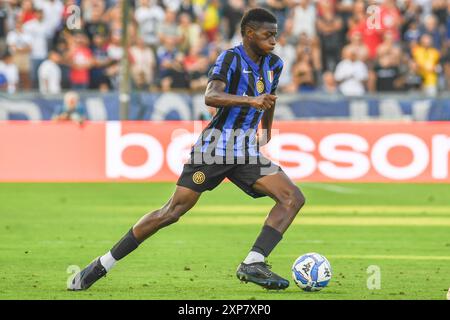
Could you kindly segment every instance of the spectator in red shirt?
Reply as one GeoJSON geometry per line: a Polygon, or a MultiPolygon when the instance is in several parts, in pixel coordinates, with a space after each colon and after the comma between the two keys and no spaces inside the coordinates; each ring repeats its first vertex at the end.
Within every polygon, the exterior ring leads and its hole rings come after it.
{"type": "Polygon", "coordinates": [[[388,32],[392,34],[395,41],[398,41],[400,38],[400,27],[402,22],[402,18],[399,9],[398,9],[394,0],[384,0],[380,8],[380,21],[382,32],[384,33],[388,32]]]}
{"type": "Polygon", "coordinates": [[[348,35],[350,39],[355,32],[359,32],[362,36],[362,40],[368,49],[368,58],[371,60],[375,60],[378,46],[382,43],[382,31],[381,24],[377,18],[374,14],[379,14],[379,11],[367,13],[366,12],[365,6],[363,1],[359,1],[355,3],[355,10],[354,17],[349,22],[349,27],[350,27],[348,35]],[[362,16],[363,12],[366,15],[362,16]]]}
{"type": "Polygon", "coordinates": [[[19,16],[19,21],[23,24],[36,18],[36,16],[32,0],[24,0],[22,1],[21,10],[19,16]]]}
{"type": "Polygon", "coordinates": [[[91,51],[88,46],[88,40],[87,36],[82,33],[76,33],[73,37],[73,47],[69,51],[67,56],[69,64],[71,68],[70,73],[70,77],[71,87],[74,89],[79,89],[83,90],[88,88],[90,77],[90,70],[93,64],[93,56],[91,51]]]}

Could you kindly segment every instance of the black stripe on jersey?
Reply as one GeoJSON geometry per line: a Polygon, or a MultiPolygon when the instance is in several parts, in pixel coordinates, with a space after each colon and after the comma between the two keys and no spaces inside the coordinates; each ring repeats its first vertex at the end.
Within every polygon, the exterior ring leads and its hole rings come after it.
{"type": "Polygon", "coordinates": [[[233,61],[235,54],[232,50],[227,50],[222,60],[218,66],[220,66],[220,69],[218,73],[213,73],[214,69],[215,69],[215,65],[211,68],[208,74],[208,81],[216,80],[220,80],[228,85],[229,81],[227,75],[233,61]]]}
{"type": "MultiPolygon", "coordinates": [[[[227,74],[235,56],[235,53],[232,51],[227,51],[223,60],[220,71],[220,74],[225,76],[225,78],[227,78],[227,74]]],[[[228,79],[227,80],[228,82],[228,79]]]]}
{"type": "Polygon", "coordinates": [[[271,57],[269,61],[269,67],[272,68],[273,68],[273,67],[277,62],[281,60],[282,59],[278,56],[274,54],[271,54],[271,57]]]}
{"type": "MultiPolygon", "coordinates": [[[[233,94],[236,90],[237,86],[239,82],[240,72],[240,56],[232,51],[227,51],[222,63],[220,73],[223,74],[227,74],[229,70],[226,70],[227,66],[226,61],[228,64],[228,69],[231,65],[235,57],[237,58],[236,69],[235,73],[233,75],[231,82],[228,89],[228,93],[233,94]]],[[[217,112],[212,122],[208,126],[208,128],[217,128],[221,129],[228,115],[230,107],[225,108],[221,107],[217,112]]]]}
{"type": "MultiPolygon", "coordinates": [[[[235,121],[233,125],[233,129],[239,129],[242,125],[242,124],[245,120],[246,117],[249,112],[251,107],[241,107],[241,108],[240,112],[235,121]]],[[[253,72],[252,72],[248,74],[248,83],[246,93],[247,95],[252,97],[255,96],[255,78],[253,72]]]]}
{"type": "MultiPolygon", "coordinates": [[[[236,69],[233,75],[229,88],[228,93],[233,95],[237,94],[238,87],[241,77],[241,57],[238,55],[236,55],[237,61],[236,65],[236,69]]],[[[233,107],[225,107],[227,108],[222,108],[223,110],[222,114],[220,114],[219,120],[214,128],[217,128],[218,130],[222,130],[225,123],[232,108],[233,107]]]]}
{"type": "Polygon", "coordinates": [[[236,95],[241,77],[242,69],[242,65],[241,56],[237,54],[236,55],[236,60],[237,58],[236,65],[236,69],[231,81],[229,88],[229,94],[233,94],[236,95]]]}
{"type": "MultiPolygon", "coordinates": [[[[241,110],[233,126],[234,129],[240,129],[252,107],[244,107],[246,108],[241,108],[241,110]]],[[[248,74],[248,83],[247,90],[246,92],[248,96],[255,96],[255,84],[256,80],[253,72],[252,72],[248,74]]],[[[248,153],[249,138],[245,133],[244,135],[244,139],[243,144],[245,152],[245,158],[248,158],[249,154],[248,153]]],[[[235,136],[234,141],[234,145],[237,145],[237,138],[239,138],[235,136]]]]}

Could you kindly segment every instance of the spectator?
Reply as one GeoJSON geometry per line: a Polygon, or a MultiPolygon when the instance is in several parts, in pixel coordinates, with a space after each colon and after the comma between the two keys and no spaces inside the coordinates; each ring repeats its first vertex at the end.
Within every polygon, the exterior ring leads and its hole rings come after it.
{"type": "Polygon", "coordinates": [[[418,25],[419,24],[414,21],[409,24],[409,25],[407,30],[405,31],[404,38],[408,47],[408,51],[409,50],[413,49],[411,48],[417,45],[419,41],[421,33],[419,29],[418,25]]]}
{"type": "Polygon", "coordinates": [[[158,74],[159,79],[161,79],[167,76],[168,72],[171,67],[176,55],[178,54],[176,47],[175,41],[173,38],[169,38],[158,50],[157,55],[159,70],[159,76],[158,74]]]}
{"type": "Polygon", "coordinates": [[[336,0],[335,3],[335,8],[338,15],[342,18],[344,23],[345,29],[344,31],[347,32],[346,27],[347,26],[349,21],[352,17],[353,12],[355,5],[355,1],[353,0],[336,0]]]}
{"type": "Polygon", "coordinates": [[[447,9],[448,1],[444,0],[432,0],[431,2],[432,10],[432,14],[437,18],[437,22],[440,28],[440,26],[446,27],[445,26],[447,22],[447,9]]]}
{"type": "Polygon", "coordinates": [[[18,67],[19,73],[20,85],[21,89],[31,89],[31,84],[29,80],[30,68],[30,57],[31,47],[33,40],[30,35],[23,31],[23,24],[17,19],[15,28],[8,33],[7,39],[8,51],[13,55],[14,62],[18,67]]]}
{"type": "Polygon", "coordinates": [[[61,0],[34,0],[35,6],[43,10],[43,21],[46,26],[47,30],[47,39],[50,43],[61,25],[64,8],[64,6],[61,0]]]}
{"type": "Polygon", "coordinates": [[[347,1],[343,0],[338,4],[339,12],[343,11],[349,13],[345,16],[347,16],[347,22],[348,28],[350,32],[355,28],[359,28],[363,21],[368,23],[367,16],[366,7],[366,3],[362,0],[351,1],[347,1]]]}
{"type": "Polygon", "coordinates": [[[6,38],[8,30],[7,26],[8,12],[7,4],[5,2],[1,2],[3,3],[0,3],[0,55],[5,53],[6,49],[6,38]]]}
{"type": "Polygon", "coordinates": [[[209,65],[208,58],[202,55],[201,52],[202,48],[198,45],[190,48],[189,53],[184,59],[183,64],[184,68],[188,73],[190,81],[190,89],[196,91],[205,90],[207,85],[208,81],[207,73],[209,69],[209,65]]]}
{"type": "Polygon", "coordinates": [[[202,31],[199,25],[195,23],[192,23],[190,15],[186,13],[182,13],[179,17],[179,33],[181,36],[181,41],[179,47],[181,51],[186,52],[188,51],[190,47],[197,46],[199,42],[200,36],[202,31]]]}
{"type": "Polygon", "coordinates": [[[93,64],[93,58],[92,53],[88,46],[88,40],[87,36],[80,32],[73,35],[73,41],[72,48],[70,48],[68,53],[67,60],[71,68],[70,72],[70,76],[71,84],[72,89],[76,89],[83,90],[88,88],[89,84],[89,71],[93,64]]]}
{"type": "Polygon", "coordinates": [[[147,46],[145,44],[142,38],[138,37],[135,45],[130,48],[130,53],[132,57],[133,62],[131,66],[131,76],[133,81],[136,88],[141,89],[148,89],[150,85],[154,82],[154,71],[156,67],[156,59],[154,54],[152,50],[147,46]]]}
{"type": "Polygon", "coordinates": [[[17,66],[14,63],[12,56],[9,52],[6,52],[0,62],[0,87],[1,86],[5,88],[7,92],[11,94],[16,92],[17,87],[19,79],[19,74],[17,66]],[[1,84],[3,82],[3,86],[1,84]]]}
{"type": "Polygon", "coordinates": [[[209,41],[211,42],[215,41],[218,35],[220,19],[219,8],[220,5],[219,0],[209,0],[204,10],[202,22],[203,22],[203,30],[205,31],[209,41]]]}
{"type": "Polygon", "coordinates": [[[357,55],[357,59],[364,62],[367,62],[369,55],[369,51],[366,45],[362,40],[362,33],[358,30],[352,32],[349,36],[350,43],[343,48],[350,48],[355,51],[357,55]]]}
{"type": "Polygon", "coordinates": [[[333,73],[331,71],[327,71],[323,73],[322,80],[322,87],[321,89],[322,93],[329,94],[334,94],[338,93],[338,89],[336,83],[333,73]]]}
{"type": "Polygon", "coordinates": [[[429,34],[432,39],[432,46],[437,49],[441,49],[442,45],[442,39],[443,35],[439,29],[438,21],[436,17],[433,15],[429,15],[424,18],[424,23],[421,34],[429,34]]]}
{"type": "Polygon", "coordinates": [[[353,19],[349,21],[349,32],[350,38],[355,32],[359,32],[362,36],[362,41],[368,49],[368,59],[372,60],[376,58],[376,52],[378,47],[382,41],[382,34],[381,23],[379,26],[376,24],[380,23],[376,20],[371,20],[368,13],[366,13],[365,3],[361,0],[355,2],[354,14],[353,19]]]}
{"type": "Polygon", "coordinates": [[[393,61],[394,64],[398,64],[400,61],[401,53],[401,49],[398,45],[398,42],[394,40],[394,35],[390,32],[386,32],[383,37],[383,41],[379,46],[377,49],[377,58],[379,58],[385,56],[389,56],[391,61],[393,61]]]}
{"type": "Polygon", "coordinates": [[[407,91],[420,92],[422,85],[422,78],[419,73],[417,64],[414,61],[408,60],[408,63],[406,72],[404,76],[404,84],[403,89],[407,91]]]}
{"type": "Polygon", "coordinates": [[[165,14],[165,18],[164,22],[160,26],[158,32],[160,43],[163,44],[168,41],[173,42],[178,46],[181,42],[182,38],[180,31],[177,25],[177,19],[176,12],[168,10],[166,10],[165,14]]]}
{"type": "Polygon", "coordinates": [[[24,24],[37,18],[36,13],[34,9],[33,0],[23,0],[21,4],[21,10],[18,18],[20,22],[24,24]]]}
{"type": "Polygon", "coordinates": [[[382,3],[380,7],[380,21],[382,32],[384,33],[388,32],[391,33],[395,41],[400,40],[400,30],[402,19],[400,12],[397,7],[395,0],[382,0],[382,3]]]}
{"type": "Polygon", "coordinates": [[[59,64],[61,61],[61,57],[58,52],[54,51],[50,51],[48,59],[41,64],[38,70],[39,85],[39,89],[42,94],[59,94],[61,91],[61,83],[62,73],[59,64]]]}
{"type": "Polygon", "coordinates": [[[297,55],[295,47],[289,43],[288,44],[287,37],[283,34],[281,34],[278,40],[278,44],[275,48],[274,53],[279,56],[283,60],[284,64],[283,72],[280,77],[278,87],[281,91],[285,91],[285,89],[291,85],[292,81],[292,72],[293,66],[297,59],[297,55]]]}
{"type": "Polygon", "coordinates": [[[317,18],[317,31],[319,36],[321,47],[322,64],[324,71],[334,71],[337,64],[340,59],[340,55],[343,45],[343,22],[341,18],[336,15],[330,2],[324,2],[322,9],[322,15],[317,18]]]}
{"type": "MultiPolygon", "coordinates": [[[[245,5],[244,0],[231,0],[225,3],[223,10],[223,18],[225,22],[227,33],[226,39],[231,40],[235,35],[245,10],[245,5]]],[[[281,25],[282,24],[278,23],[279,33],[282,33],[281,29],[281,25]]]]}
{"type": "Polygon", "coordinates": [[[420,19],[421,13],[421,7],[417,5],[416,1],[408,0],[404,2],[401,14],[403,18],[403,23],[401,27],[401,34],[403,35],[403,39],[409,42],[414,41],[419,39],[414,36],[412,37],[407,35],[407,30],[417,30],[420,19]],[[414,24],[414,26],[411,25],[414,24]]]}
{"type": "Polygon", "coordinates": [[[178,10],[178,13],[179,15],[184,14],[188,14],[192,22],[193,21],[197,19],[192,1],[193,0],[182,0],[182,1],[178,10]]]}
{"type": "Polygon", "coordinates": [[[423,79],[423,90],[427,95],[434,96],[437,94],[440,54],[438,50],[432,47],[433,38],[429,34],[425,34],[421,36],[419,45],[413,48],[413,57],[414,61],[417,65],[418,71],[423,79]]]}
{"type": "Polygon", "coordinates": [[[34,18],[30,20],[23,25],[23,31],[28,37],[32,39],[31,46],[31,51],[30,58],[31,63],[30,74],[30,78],[32,82],[34,89],[38,87],[37,71],[40,65],[47,57],[48,52],[47,37],[47,27],[43,19],[43,12],[41,9],[37,9],[35,12],[34,18]]]}
{"type": "Polygon", "coordinates": [[[357,53],[354,49],[346,47],[343,51],[343,60],[337,65],[335,73],[335,79],[339,85],[339,89],[341,93],[347,96],[362,96],[365,92],[365,83],[368,78],[368,69],[364,62],[358,59],[357,53]]]}
{"type": "Polygon", "coordinates": [[[396,58],[391,55],[383,55],[378,58],[374,67],[372,80],[376,83],[368,86],[373,89],[370,91],[374,91],[373,88],[378,92],[390,92],[398,90],[400,87],[400,71],[399,62],[396,58]]]}
{"type": "Polygon", "coordinates": [[[284,29],[284,27],[287,17],[287,10],[288,10],[287,6],[289,2],[288,0],[264,0],[266,1],[262,1],[266,4],[264,6],[268,9],[275,14],[276,18],[277,18],[278,30],[279,33],[283,33],[284,29]]]}
{"type": "Polygon", "coordinates": [[[163,92],[167,92],[173,89],[189,89],[190,85],[190,81],[188,73],[184,67],[184,53],[177,53],[174,60],[170,64],[165,77],[161,79],[161,88],[163,92]]]}
{"type": "Polygon", "coordinates": [[[110,38],[110,42],[107,47],[107,51],[109,62],[105,71],[106,74],[111,83],[112,88],[119,88],[119,81],[120,63],[124,53],[123,49],[121,45],[121,35],[114,31],[110,38]]]}
{"type": "Polygon", "coordinates": [[[296,47],[298,59],[305,54],[309,56],[309,60],[310,60],[313,68],[313,72],[316,76],[322,69],[321,62],[320,43],[316,37],[310,39],[305,33],[301,34],[296,47]]]}
{"type": "Polygon", "coordinates": [[[139,35],[143,38],[144,42],[149,45],[155,50],[159,43],[158,31],[161,24],[164,20],[165,16],[164,10],[153,0],[139,0],[139,4],[135,12],[134,16],[138,24],[139,35]]]}
{"type": "Polygon", "coordinates": [[[298,54],[298,59],[296,63],[293,67],[293,87],[287,87],[287,92],[311,92],[315,90],[315,78],[311,55],[307,52],[301,52],[301,50],[298,54]]]}
{"type": "Polygon", "coordinates": [[[53,120],[58,121],[72,121],[81,124],[87,119],[86,111],[84,107],[80,102],[79,94],[73,91],[68,91],[64,96],[63,106],[58,107],[53,116],[53,120]]]}
{"type": "Polygon", "coordinates": [[[291,16],[292,20],[292,34],[294,37],[299,38],[301,34],[306,34],[310,39],[316,35],[316,11],[315,7],[310,0],[294,0],[294,7],[290,10],[292,10],[291,16]]]}
{"type": "Polygon", "coordinates": [[[106,69],[110,65],[112,61],[108,55],[108,45],[106,36],[100,32],[93,35],[92,49],[93,61],[92,67],[90,71],[90,82],[89,89],[98,89],[102,92],[108,91],[111,87],[111,83],[109,77],[107,76],[106,69]]]}
{"type": "MultiPolygon", "coordinates": [[[[95,36],[99,35],[104,38],[108,37],[110,32],[109,24],[102,20],[105,12],[105,5],[104,1],[90,1],[89,3],[90,5],[88,10],[84,7],[84,12],[88,12],[89,12],[89,17],[87,18],[85,13],[85,22],[84,29],[90,41],[92,42],[95,36]]],[[[87,6],[87,2],[83,1],[83,6],[86,6],[87,6]]]]}
{"type": "Polygon", "coordinates": [[[163,3],[165,7],[171,11],[176,12],[179,10],[181,4],[181,0],[162,0],[163,3]]]}

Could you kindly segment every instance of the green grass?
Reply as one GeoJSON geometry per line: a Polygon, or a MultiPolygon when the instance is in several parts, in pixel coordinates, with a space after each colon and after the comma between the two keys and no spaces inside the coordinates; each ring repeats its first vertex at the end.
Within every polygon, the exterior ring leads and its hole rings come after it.
{"type": "Polygon", "coordinates": [[[296,257],[307,252],[319,252],[328,258],[333,268],[333,277],[328,287],[317,293],[302,292],[292,283],[286,291],[267,292],[252,284],[241,284],[235,277],[235,269],[253,243],[271,205],[269,198],[254,200],[229,183],[222,184],[218,189],[204,194],[197,206],[176,224],[159,232],[113,269],[110,274],[86,292],[69,292],[65,290],[69,265],[84,266],[97,256],[107,251],[143,214],[160,206],[172,193],[174,186],[169,183],[118,184],[0,184],[0,299],[445,299],[450,283],[450,186],[425,184],[329,184],[307,183],[300,185],[307,198],[307,205],[286,234],[270,258],[274,271],[290,279],[290,268],[296,257]],[[368,290],[366,283],[368,278],[367,269],[372,264],[381,268],[381,290],[368,290]]]}

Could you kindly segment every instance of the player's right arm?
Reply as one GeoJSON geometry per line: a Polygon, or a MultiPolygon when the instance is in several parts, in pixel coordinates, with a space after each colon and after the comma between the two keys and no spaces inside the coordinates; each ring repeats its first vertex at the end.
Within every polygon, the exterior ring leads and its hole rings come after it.
{"type": "Polygon", "coordinates": [[[247,106],[262,110],[267,110],[274,107],[277,96],[269,94],[264,94],[256,97],[236,95],[225,93],[226,83],[220,80],[211,80],[208,84],[205,95],[205,104],[212,107],[224,107],[243,106],[247,106]]]}
{"type": "Polygon", "coordinates": [[[236,54],[229,50],[221,52],[214,65],[211,69],[208,75],[209,80],[205,95],[205,105],[213,107],[233,107],[237,106],[252,107],[262,110],[267,110],[273,107],[277,96],[266,94],[255,97],[244,95],[238,95],[226,92],[227,85],[231,83],[233,77],[240,77],[239,73],[235,75],[237,63],[236,54]]]}

